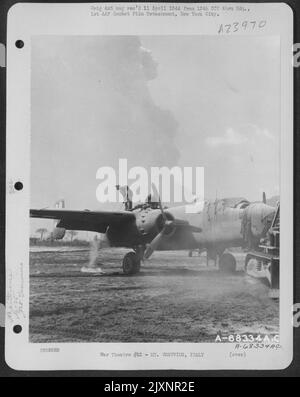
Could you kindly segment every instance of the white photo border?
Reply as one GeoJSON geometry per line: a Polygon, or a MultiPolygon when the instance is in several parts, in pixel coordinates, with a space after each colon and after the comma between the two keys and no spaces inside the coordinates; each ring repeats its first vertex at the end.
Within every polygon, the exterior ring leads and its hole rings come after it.
{"type": "MultiPolygon", "coordinates": [[[[293,78],[292,55],[293,33],[293,11],[286,3],[267,3],[261,4],[243,3],[239,4],[249,8],[248,17],[252,19],[266,20],[267,24],[262,31],[237,32],[241,35],[280,35],[281,79],[281,144],[280,201],[281,221],[280,262],[282,270],[280,274],[280,343],[282,348],[278,350],[257,349],[247,350],[247,357],[230,357],[235,344],[227,343],[29,343],[29,228],[30,188],[30,152],[31,50],[31,37],[37,35],[74,35],[78,36],[103,35],[218,35],[218,25],[243,20],[244,16],[238,12],[225,12],[214,18],[202,17],[200,22],[198,18],[174,17],[99,17],[91,17],[91,4],[25,4],[17,3],[8,12],[7,58],[7,94],[6,227],[6,307],[5,360],[10,367],[20,370],[128,370],[171,369],[207,370],[226,369],[284,369],[291,363],[293,354],[292,306],[293,302],[293,78]],[[204,352],[204,357],[198,359],[166,357],[156,358],[149,357],[103,358],[100,352],[113,352],[117,353],[132,352],[150,353],[155,351],[174,352],[204,352]],[[13,186],[16,181],[23,182],[23,189],[17,192],[13,186]],[[21,324],[23,331],[19,334],[14,332],[13,327],[21,324]],[[24,42],[24,48],[17,48],[15,44],[18,39],[24,42]]],[[[218,3],[237,7],[239,3],[218,3]]],[[[209,6],[216,3],[204,3],[209,6]]],[[[227,35],[236,35],[233,31],[227,35]]]]}

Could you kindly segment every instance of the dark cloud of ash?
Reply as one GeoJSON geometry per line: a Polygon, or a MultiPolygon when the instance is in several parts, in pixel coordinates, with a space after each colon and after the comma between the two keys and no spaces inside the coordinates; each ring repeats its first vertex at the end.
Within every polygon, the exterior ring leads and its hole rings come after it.
{"type": "Polygon", "coordinates": [[[152,98],[147,85],[148,81],[157,78],[157,64],[150,51],[142,47],[138,37],[112,37],[104,41],[102,50],[107,54],[105,61],[100,67],[103,83],[103,88],[106,92],[111,102],[111,117],[108,121],[113,145],[110,150],[115,153],[117,158],[125,157],[137,165],[149,166],[153,165],[158,166],[163,165],[170,166],[176,164],[179,156],[179,152],[175,145],[174,140],[178,126],[176,121],[171,112],[156,105],[152,98]]]}
{"type": "Polygon", "coordinates": [[[174,116],[168,109],[164,109],[156,104],[149,90],[148,83],[157,77],[157,64],[149,50],[143,47],[140,38],[134,36],[66,37],[36,37],[33,42],[32,61],[32,166],[33,179],[41,192],[45,192],[45,201],[49,200],[50,192],[59,192],[76,205],[84,202],[88,205],[87,198],[92,197],[95,201],[95,175],[99,167],[110,166],[118,170],[119,158],[128,159],[128,167],[141,166],[147,168],[153,166],[175,166],[179,158],[179,152],[175,142],[178,126],[174,116]],[[43,158],[43,177],[37,171],[43,158]],[[50,189],[45,183],[50,177],[53,183],[50,189]]]}
{"type": "Polygon", "coordinates": [[[90,59],[87,60],[90,72],[90,83],[95,82],[93,89],[97,103],[97,111],[93,116],[97,133],[94,144],[99,146],[105,139],[105,152],[113,161],[120,158],[126,158],[134,165],[150,166],[173,165],[178,161],[179,153],[174,142],[177,129],[177,123],[171,112],[156,105],[149,91],[148,82],[157,77],[157,64],[150,51],[142,47],[140,38],[132,36],[128,37],[108,37],[92,39],[88,47],[90,59]]]}

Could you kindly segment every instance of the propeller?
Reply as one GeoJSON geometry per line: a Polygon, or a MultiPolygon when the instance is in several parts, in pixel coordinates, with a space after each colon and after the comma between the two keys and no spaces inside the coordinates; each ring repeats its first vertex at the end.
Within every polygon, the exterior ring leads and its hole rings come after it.
{"type": "Polygon", "coordinates": [[[154,238],[149,244],[146,249],[144,253],[144,258],[147,259],[151,256],[153,252],[157,249],[160,244],[165,237],[171,234],[175,231],[177,225],[176,224],[176,220],[166,220],[162,229],[154,238]]]}
{"type": "Polygon", "coordinates": [[[161,202],[160,196],[156,187],[153,183],[152,185],[152,189],[155,196],[158,200],[159,209],[160,209],[163,221],[163,227],[161,231],[155,237],[150,243],[147,247],[144,253],[144,259],[148,259],[157,248],[165,236],[166,235],[170,233],[169,230],[173,231],[172,230],[174,224],[174,220],[168,220],[168,219],[161,202]]]}
{"type": "Polygon", "coordinates": [[[162,216],[163,224],[162,230],[157,234],[147,247],[144,253],[144,259],[148,259],[158,247],[165,237],[169,236],[174,233],[177,227],[185,227],[191,231],[196,232],[201,232],[202,229],[190,225],[187,221],[183,220],[175,219],[168,219],[167,215],[164,210],[159,194],[155,185],[152,183],[152,189],[155,196],[157,197],[160,211],[162,216]]]}

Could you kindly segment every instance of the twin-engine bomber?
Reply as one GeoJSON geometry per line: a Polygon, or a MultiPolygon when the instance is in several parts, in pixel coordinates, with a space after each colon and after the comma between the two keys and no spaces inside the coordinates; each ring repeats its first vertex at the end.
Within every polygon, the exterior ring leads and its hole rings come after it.
{"type": "MultiPolygon", "coordinates": [[[[190,250],[197,249],[207,251],[207,259],[214,259],[218,264],[220,272],[234,272],[236,268],[236,260],[232,253],[226,252],[227,248],[241,247],[250,252],[260,253],[263,241],[268,247],[268,237],[274,223],[274,217],[279,217],[279,209],[266,204],[265,195],[262,202],[250,202],[243,198],[232,198],[218,199],[214,201],[200,201],[187,205],[168,208],[163,206],[159,197],[157,202],[152,201],[149,195],[145,203],[134,206],[129,194],[130,188],[123,188],[125,210],[112,211],[68,210],[64,208],[64,201],[60,200],[58,204],[61,208],[47,209],[30,209],[30,216],[34,218],[43,218],[57,220],[53,233],[53,239],[63,239],[66,230],[78,230],[102,233],[107,244],[112,247],[124,247],[132,249],[123,258],[123,272],[128,276],[139,272],[142,259],[148,259],[155,250],[190,250]]],[[[273,288],[273,280],[279,280],[279,261],[274,261],[264,254],[263,272],[273,288]]],[[[245,265],[247,272],[249,263],[252,276],[261,265],[259,255],[251,255],[251,262],[248,255],[245,265]]]]}

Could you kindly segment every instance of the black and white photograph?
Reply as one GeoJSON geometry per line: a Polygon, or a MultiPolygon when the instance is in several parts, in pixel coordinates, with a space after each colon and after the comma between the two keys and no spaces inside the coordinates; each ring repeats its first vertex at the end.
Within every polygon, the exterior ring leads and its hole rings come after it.
{"type": "MultiPolygon", "coordinates": [[[[13,194],[8,195],[10,264],[8,274],[8,320],[15,331],[11,338],[25,344],[24,351],[34,351],[33,358],[22,359],[17,366],[35,368],[39,361],[43,369],[64,369],[67,364],[74,369],[119,368],[253,368],[254,364],[265,368],[286,367],[290,361],[292,325],[288,323],[292,281],[292,230],[289,223],[292,216],[292,93],[291,66],[285,58],[291,39],[290,10],[281,5],[179,4],[104,3],[100,5],[47,5],[47,12],[33,5],[18,6],[11,14],[10,35],[17,39],[20,18],[29,21],[33,14],[40,22],[27,30],[8,54],[20,62],[8,77],[8,85],[20,77],[22,91],[17,100],[11,89],[10,102],[24,111],[17,121],[9,112],[8,127],[12,131],[7,148],[15,142],[17,131],[24,127],[27,137],[18,144],[23,153],[16,166],[12,156],[8,156],[7,181],[13,194]],[[24,256],[19,258],[12,245],[13,238],[22,240],[24,256]],[[18,214],[25,212],[27,220],[17,226],[18,214]],[[22,182],[20,194],[15,192],[17,180],[22,182]],[[82,15],[83,21],[79,28],[77,22],[82,15]],[[88,358],[79,363],[81,354],[88,358]],[[70,15],[67,23],[62,15],[70,15]],[[48,23],[42,24],[46,14],[48,23]]],[[[15,358],[11,343],[10,356],[15,358]]]]}
{"type": "Polygon", "coordinates": [[[274,337],[279,332],[278,313],[279,264],[280,151],[279,147],[280,111],[279,37],[219,37],[179,36],[49,37],[39,36],[32,39],[31,118],[31,210],[30,259],[30,341],[38,342],[214,342],[218,333],[227,336],[235,333],[274,337]],[[204,167],[204,197],[195,197],[193,214],[188,212],[184,196],[176,203],[177,185],[193,192],[197,167],[204,167]],[[159,167],[161,187],[137,201],[134,193],[144,189],[144,173],[148,184],[154,167],[159,167]],[[128,185],[119,185],[119,178],[127,165],[128,185]],[[184,180],[187,168],[194,173],[191,184],[184,180]],[[123,192],[124,200],[115,200],[117,189],[123,192]],[[110,176],[108,168],[115,172],[116,178],[110,176]],[[139,166],[144,172],[131,172],[139,166]]]}

